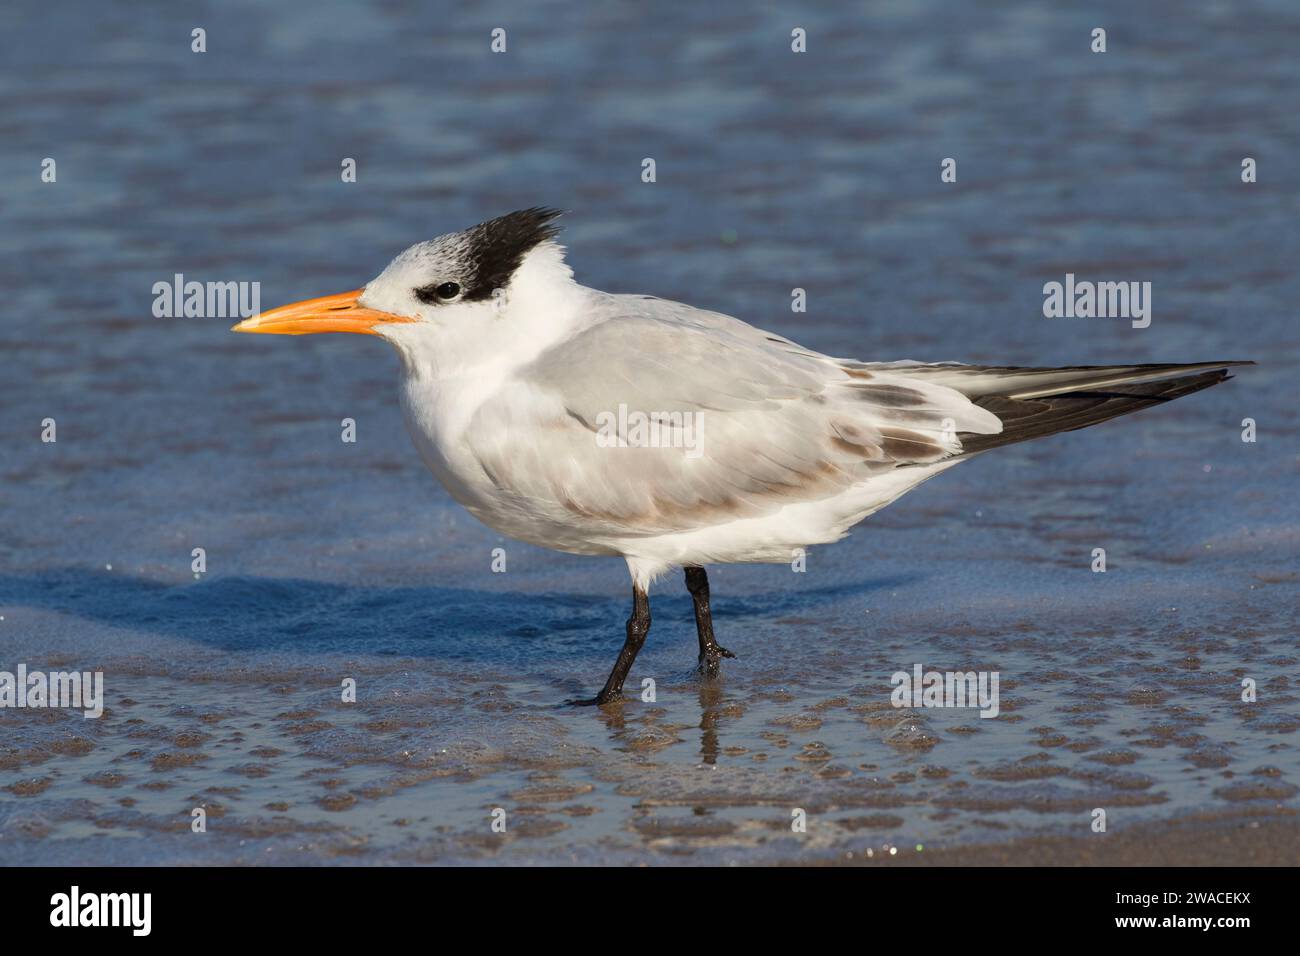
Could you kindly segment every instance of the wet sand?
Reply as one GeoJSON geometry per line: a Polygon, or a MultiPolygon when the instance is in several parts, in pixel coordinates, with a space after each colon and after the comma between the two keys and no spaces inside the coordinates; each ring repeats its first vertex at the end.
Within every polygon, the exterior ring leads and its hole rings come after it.
{"type": "Polygon", "coordinates": [[[900,854],[874,852],[869,858],[860,852],[843,864],[891,866],[1063,866],[1180,867],[1293,867],[1297,864],[1296,847],[1300,837],[1300,823],[1293,812],[1214,816],[1194,815],[1174,822],[1142,828],[1138,832],[1078,837],[1041,837],[917,852],[912,848],[903,848],[900,854]]]}
{"type": "MultiPolygon", "coordinates": [[[[1049,608],[1050,632],[1033,626],[1028,609],[980,613],[1004,635],[991,639],[979,628],[936,629],[946,611],[901,611],[926,593],[919,584],[888,591],[866,582],[802,593],[796,613],[770,592],[716,602],[726,638],[739,655],[719,684],[703,685],[689,673],[694,643],[686,597],[662,598],[651,643],[629,686],[654,679],[656,698],[600,711],[561,704],[598,682],[615,643],[602,619],[617,614],[616,602],[553,593],[458,604],[479,623],[472,639],[464,622],[421,621],[422,596],[281,582],[271,602],[261,580],[147,586],[105,573],[101,582],[66,582],[45,599],[73,613],[84,648],[49,662],[91,661],[108,675],[108,708],[99,721],[64,711],[0,711],[0,818],[14,862],[782,863],[832,862],[919,845],[928,853],[1083,862],[1105,858],[1102,848],[1159,833],[1172,821],[1209,831],[1222,821],[1295,808],[1295,700],[1273,679],[1253,706],[1234,695],[1235,671],[1295,666],[1270,648],[1267,621],[1256,618],[1254,635],[1210,640],[1168,611],[1126,631],[1129,651],[1118,651],[1114,632],[1091,623],[1097,611],[1065,593],[1049,608]],[[983,720],[976,711],[895,708],[889,667],[923,651],[927,661],[956,660],[1002,673],[999,717],[983,720]],[[366,627],[422,652],[420,657],[340,652],[366,627]],[[155,633],[133,633],[97,604],[114,593],[127,619],[155,621],[155,633]],[[505,620],[535,599],[541,615],[511,629],[505,620]],[[207,833],[189,832],[196,806],[208,813],[207,833]],[[1106,809],[1108,834],[1090,832],[1097,807],[1106,809]],[[341,702],[343,679],[356,680],[357,703],[341,702]],[[826,638],[811,640],[813,616],[824,619],[826,638]],[[497,808],[507,815],[504,834],[491,829],[497,808]],[[806,817],[806,832],[791,831],[796,812],[806,817]],[[850,624],[872,618],[872,633],[850,624]]],[[[66,613],[13,609],[33,633],[27,653],[74,630],[66,613]]],[[[779,571],[728,568],[714,587],[731,594],[779,571]]],[[[1294,838],[1275,847],[1294,856],[1294,838]]]]}

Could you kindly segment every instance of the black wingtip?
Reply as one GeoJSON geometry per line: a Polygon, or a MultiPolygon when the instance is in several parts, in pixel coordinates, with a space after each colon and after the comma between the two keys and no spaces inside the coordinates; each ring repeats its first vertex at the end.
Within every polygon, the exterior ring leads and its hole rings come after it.
{"type": "Polygon", "coordinates": [[[1027,399],[1013,399],[1002,396],[981,396],[974,399],[975,404],[992,412],[1003,422],[1003,430],[996,434],[959,433],[964,454],[972,454],[992,448],[1086,427],[1204,390],[1232,378],[1226,367],[1218,367],[1183,376],[1133,384],[1114,385],[1101,389],[1087,389],[1027,399]]]}

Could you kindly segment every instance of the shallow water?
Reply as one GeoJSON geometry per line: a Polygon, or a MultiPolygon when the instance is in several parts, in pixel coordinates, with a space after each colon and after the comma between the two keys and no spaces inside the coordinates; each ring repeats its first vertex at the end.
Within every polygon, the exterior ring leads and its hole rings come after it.
{"type": "Polygon", "coordinates": [[[1296,201],[1286,158],[1300,154],[1294,107],[1300,15],[1283,2],[1254,8],[1103,4],[1088,11],[875,4],[859,15],[590,10],[485,4],[455,27],[428,4],[365,5],[224,5],[124,19],[97,5],[55,16],[22,3],[5,7],[0,85],[0,275],[5,285],[0,386],[0,666],[105,671],[106,714],[0,709],[0,858],[5,862],[793,862],[1088,832],[1097,807],[1115,831],[1188,817],[1299,807],[1297,594],[1296,201]],[[1208,392],[1100,428],[994,452],[924,485],[794,572],[783,566],[711,570],[718,637],[738,655],[715,686],[696,682],[690,601],[677,577],[656,586],[653,630],[628,686],[653,678],[657,698],[604,713],[560,703],[599,688],[621,642],[629,588],[620,562],[554,554],[503,539],[461,511],[418,464],[395,407],[396,360],[377,340],[230,336],[227,319],[154,319],[151,284],[172,277],[260,281],[263,305],[360,286],[405,244],[533,202],[562,206],[578,279],[604,289],[653,293],[727,311],[834,355],[1031,364],[1258,358],[1263,364],[1208,392]],[[1065,276],[1153,282],[1153,324],[1041,317],[1041,285],[1065,276]],[[891,674],[915,666],[1000,673],[1000,714],[891,707],[891,674]],[[1096,23],[1109,27],[1111,53],[1086,52],[1096,23]],[[809,29],[809,54],[789,54],[790,26],[809,29]],[[1260,182],[1239,183],[1240,156],[1260,159],[1260,182]],[[959,157],[959,184],[937,182],[943,156],[959,157]],[[487,53],[490,28],[509,29],[508,54],[487,53]],[[359,182],[338,182],[341,157],[358,158],[359,182]],[[189,53],[192,26],[207,27],[209,53],[189,53]],[[38,181],[43,156],[58,159],[58,184],[38,181]],[[658,183],[639,182],[641,157],[658,159],[658,183]],[[339,442],[341,418],[358,421],[358,443],[339,442]],[[789,310],[793,286],[808,289],[808,313],[789,310]],[[38,441],[43,418],[58,421],[57,444],[38,441]],[[190,573],[192,548],[207,550],[207,573],[190,573]],[[1244,417],[1258,421],[1259,441],[1239,440],[1244,417]],[[193,808],[207,810],[207,833],[190,832],[193,808]],[[1090,572],[1095,547],[1107,549],[1107,573],[1090,572]],[[1257,681],[1258,701],[1240,701],[1242,678],[1257,681]],[[344,678],[357,681],[357,703],[339,701],[344,678]],[[506,548],[507,573],[490,572],[496,547],[506,548]]]}

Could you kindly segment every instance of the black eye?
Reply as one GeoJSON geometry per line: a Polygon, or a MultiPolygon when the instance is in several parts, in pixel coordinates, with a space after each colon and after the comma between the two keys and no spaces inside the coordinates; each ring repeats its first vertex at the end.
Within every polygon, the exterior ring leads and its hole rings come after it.
{"type": "Polygon", "coordinates": [[[429,304],[439,301],[448,301],[455,298],[461,291],[458,283],[449,281],[439,284],[422,287],[415,290],[416,297],[422,302],[429,304]]]}

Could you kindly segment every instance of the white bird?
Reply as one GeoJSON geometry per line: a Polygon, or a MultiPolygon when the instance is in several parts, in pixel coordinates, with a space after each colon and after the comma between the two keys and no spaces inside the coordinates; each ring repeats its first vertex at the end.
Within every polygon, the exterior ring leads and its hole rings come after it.
{"type": "Polygon", "coordinates": [[[615,700],[650,627],[649,586],[667,568],[682,567],[695,605],[701,674],[715,678],[725,651],[713,635],[705,564],[740,562],[791,562],[801,549],[839,540],[857,523],[939,472],[990,448],[1098,423],[1217,384],[1237,362],[1056,368],[982,367],[952,363],[864,362],[827,356],[725,315],[645,295],[610,294],[576,284],[558,243],[555,210],[533,207],[409,247],[363,289],[277,308],[236,324],[234,331],[279,334],[349,332],[374,334],[394,345],[401,359],[400,407],[422,460],[458,502],[488,526],[512,538],[568,553],[623,556],[633,579],[633,609],[622,651],[595,704],[615,700]]]}

